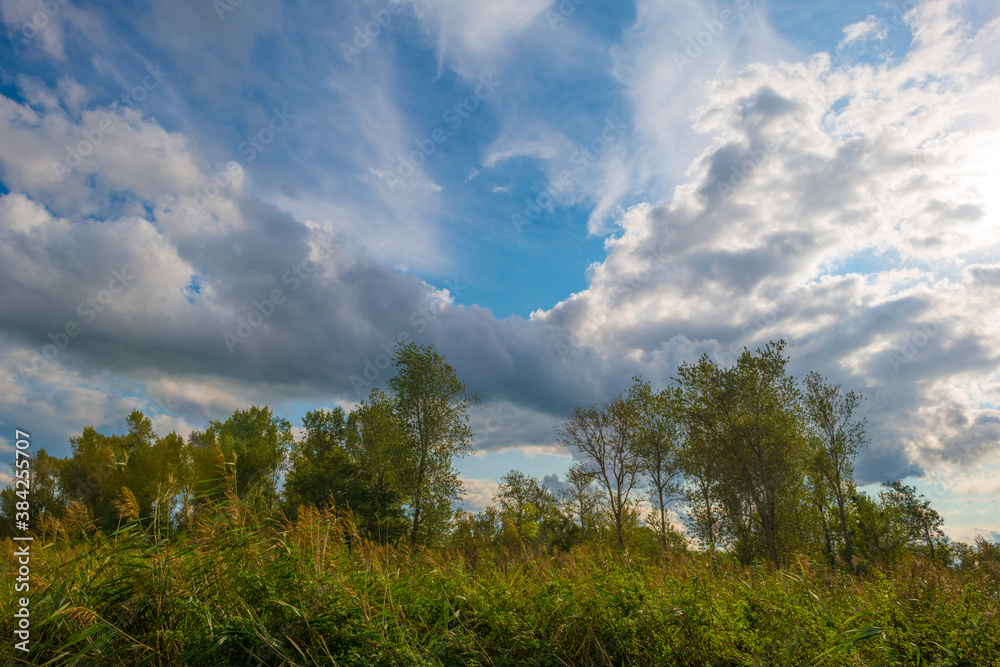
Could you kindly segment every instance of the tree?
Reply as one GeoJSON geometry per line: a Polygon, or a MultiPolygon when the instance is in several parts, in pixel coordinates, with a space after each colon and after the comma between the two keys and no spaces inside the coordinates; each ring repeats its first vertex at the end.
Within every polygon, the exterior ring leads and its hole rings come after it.
{"type": "Polygon", "coordinates": [[[851,496],[856,524],[856,538],[855,543],[859,556],[869,563],[887,566],[895,562],[904,552],[908,539],[898,508],[888,501],[886,492],[880,492],[878,502],[863,492],[856,491],[851,496]]]}
{"type": "Polygon", "coordinates": [[[405,459],[404,437],[400,425],[395,418],[393,401],[380,389],[374,389],[366,400],[362,402],[358,408],[349,415],[347,422],[347,435],[344,445],[351,456],[371,478],[376,487],[397,487],[397,473],[400,462],[405,459]]]}
{"type": "Polygon", "coordinates": [[[294,445],[284,489],[287,513],[294,518],[300,505],[309,504],[319,507],[332,502],[334,506],[351,509],[357,527],[368,536],[391,540],[401,536],[405,529],[399,494],[391,488],[384,476],[365,467],[370,461],[355,457],[347,446],[352,434],[352,420],[341,407],[331,410],[318,410],[307,413],[303,419],[306,436],[294,445]]]}
{"type": "Polygon", "coordinates": [[[499,506],[501,519],[505,527],[509,526],[517,539],[524,542],[532,542],[538,539],[545,524],[556,524],[560,518],[556,501],[551,492],[540,484],[537,478],[516,470],[512,470],[503,476],[493,500],[499,506]]]}
{"type": "Polygon", "coordinates": [[[20,532],[16,530],[17,503],[27,501],[29,508],[28,527],[33,532],[38,533],[44,517],[49,516],[57,518],[63,513],[64,504],[58,494],[58,466],[62,459],[50,456],[43,447],[29,455],[27,468],[19,469],[12,465],[13,479],[7,487],[0,491],[0,540],[4,537],[12,537],[20,532]],[[24,485],[16,483],[18,479],[25,479],[27,483],[26,492],[24,485]],[[26,475],[22,474],[24,470],[28,471],[26,475]]]}
{"type": "Polygon", "coordinates": [[[635,405],[619,394],[599,406],[585,408],[579,405],[573,409],[567,422],[555,429],[559,443],[571,450],[577,450],[585,457],[584,470],[592,474],[605,493],[609,512],[616,529],[616,541],[619,549],[624,549],[624,522],[636,505],[630,496],[639,483],[642,471],[642,459],[637,440],[638,432],[638,411],[635,405]]]}
{"type": "Polygon", "coordinates": [[[687,504],[685,522],[690,532],[701,544],[702,548],[706,548],[712,553],[722,541],[722,525],[723,511],[720,500],[722,495],[721,484],[720,461],[714,454],[709,443],[707,434],[702,432],[699,421],[692,418],[684,423],[686,434],[678,455],[679,465],[683,475],[682,494],[687,504]]]}
{"type": "Polygon", "coordinates": [[[570,517],[578,517],[581,531],[581,539],[585,540],[596,534],[598,526],[598,517],[600,510],[600,494],[593,488],[595,476],[593,472],[588,469],[586,464],[577,464],[572,465],[567,473],[564,487],[559,490],[558,495],[562,503],[563,511],[570,517]]]}
{"type": "Polygon", "coordinates": [[[151,420],[138,410],[133,410],[126,419],[128,433],[121,435],[105,435],[98,433],[91,427],[86,427],[81,434],[70,439],[72,454],[65,459],[55,461],[60,501],[67,504],[75,502],[89,508],[96,525],[107,530],[115,528],[121,521],[123,507],[128,506],[128,516],[156,524],[157,528],[173,525],[178,496],[186,501],[191,479],[191,461],[190,450],[175,432],[162,437],[154,433],[151,420]]]}
{"type": "Polygon", "coordinates": [[[127,419],[128,433],[123,436],[111,436],[110,443],[117,460],[125,463],[118,469],[116,477],[119,495],[135,500],[138,518],[145,522],[154,522],[158,526],[169,525],[180,483],[186,478],[189,464],[185,443],[175,432],[161,438],[154,432],[151,420],[140,411],[134,409],[127,419]]]}
{"type": "Polygon", "coordinates": [[[836,504],[845,559],[849,569],[853,567],[852,561],[854,547],[852,537],[848,527],[847,504],[854,489],[853,465],[859,449],[866,445],[865,420],[855,420],[854,415],[864,397],[854,391],[842,392],[840,385],[828,385],[817,373],[811,372],[806,377],[805,409],[810,422],[817,435],[819,446],[819,454],[815,462],[816,468],[832,494],[836,504]]]}
{"type": "Polygon", "coordinates": [[[158,437],[150,454],[152,475],[156,485],[154,513],[154,519],[175,529],[188,519],[192,507],[193,483],[193,461],[190,447],[180,436],[173,432],[165,436],[158,437]]]}
{"type": "MultiPolygon", "coordinates": [[[[805,459],[808,449],[798,412],[799,394],[791,377],[785,371],[787,360],[782,354],[785,344],[780,340],[753,354],[745,350],[732,368],[720,368],[705,355],[694,365],[684,364],[678,369],[681,411],[690,442],[683,458],[686,474],[692,473],[705,479],[704,489],[716,497],[706,497],[701,509],[711,515],[716,506],[721,507],[725,530],[734,536],[736,554],[746,563],[761,555],[777,565],[790,556],[801,529],[796,519],[801,511],[805,477],[805,459]]],[[[701,517],[699,523],[712,525],[715,518],[701,517]]],[[[710,538],[718,536],[713,526],[710,538]]]]}
{"type": "Polygon", "coordinates": [[[114,447],[117,437],[100,434],[91,426],[84,427],[82,434],[70,438],[71,455],[58,465],[59,486],[63,500],[68,504],[75,502],[89,509],[96,525],[106,529],[113,529],[118,520],[115,504],[121,493],[121,468],[128,463],[119,459],[114,447]]]}
{"type": "Polygon", "coordinates": [[[210,481],[209,497],[218,498],[221,491],[219,467],[228,463],[235,467],[235,492],[239,498],[268,511],[275,509],[278,497],[278,483],[281,472],[287,467],[287,457],[294,441],[289,421],[272,414],[269,408],[253,406],[246,410],[236,410],[224,423],[213,420],[205,431],[192,433],[190,440],[196,447],[195,458],[200,482],[210,481]]]}
{"type": "Polygon", "coordinates": [[[303,439],[293,444],[289,460],[289,468],[284,487],[284,492],[287,512],[294,517],[300,504],[322,506],[329,502],[332,488],[349,472],[353,478],[358,472],[349,468],[351,463],[344,446],[347,434],[347,418],[343,409],[337,406],[334,410],[316,410],[308,412],[301,421],[306,433],[303,439]]]}
{"type": "Polygon", "coordinates": [[[676,407],[680,401],[680,392],[675,388],[667,388],[659,392],[653,392],[648,382],[634,377],[634,383],[628,394],[628,401],[636,407],[638,412],[637,435],[637,445],[639,449],[641,470],[649,482],[650,500],[653,505],[652,526],[660,540],[662,549],[666,550],[674,531],[667,516],[669,504],[677,499],[681,489],[678,480],[680,473],[679,453],[681,432],[676,417],[676,407]]]}
{"type": "Polygon", "coordinates": [[[412,343],[400,343],[393,358],[397,373],[389,382],[392,416],[400,442],[397,469],[397,484],[410,511],[410,544],[427,543],[434,540],[446,530],[454,516],[454,503],[461,493],[461,483],[452,465],[453,457],[466,455],[470,450],[474,434],[468,425],[470,407],[479,404],[479,398],[469,394],[452,367],[432,346],[425,348],[412,343]]]}
{"type": "Polygon", "coordinates": [[[814,451],[808,459],[807,468],[807,474],[809,493],[822,529],[822,554],[831,567],[836,567],[834,541],[831,531],[828,516],[831,510],[831,494],[824,471],[825,465],[825,457],[821,447],[815,438],[811,443],[814,451]]]}
{"type": "Polygon", "coordinates": [[[922,542],[926,545],[931,559],[936,560],[935,544],[941,545],[945,543],[947,538],[942,530],[943,519],[924,496],[917,494],[915,488],[896,481],[881,484],[885,490],[882,494],[885,505],[893,510],[902,525],[910,545],[916,545],[922,542]]]}

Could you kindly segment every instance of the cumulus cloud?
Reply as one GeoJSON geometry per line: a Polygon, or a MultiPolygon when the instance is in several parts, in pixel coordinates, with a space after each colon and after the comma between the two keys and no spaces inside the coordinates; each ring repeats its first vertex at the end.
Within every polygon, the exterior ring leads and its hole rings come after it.
{"type": "Polygon", "coordinates": [[[993,103],[1000,80],[963,46],[975,36],[939,3],[927,3],[910,15],[916,37],[912,51],[900,62],[876,66],[833,63],[825,53],[799,63],[758,64],[713,83],[694,123],[711,143],[688,168],[689,176],[663,204],[635,206],[618,217],[619,234],[607,241],[608,258],[591,268],[589,288],[532,319],[573,329],[582,342],[606,354],[662,352],[663,341],[683,335],[693,348],[713,340],[719,361],[730,362],[745,344],[752,349],[772,338],[786,337],[796,369],[816,368],[836,380],[878,397],[878,412],[872,411],[873,469],[858,465],[862,475],[903,476],[944,458],[966,465],[998,447],[994,407],[944,429],[933,415],[941,404],[997,405],[997,392],[988,386],[1000,359],[992,293],[993,267],[975,265],[962,272],[970,248],[997,248],[999,207],[988,182],[1000,142],[1000,119],[993,103]]]}
{"type": "Polygon", "coordinates": [[[473,511],[482,511],[493,504],[493,497],[498,491],[499,483],[493,480],[469,478],[460,478],[464,488],[463,501],[467,508],[473,511]]]}
{"type": "MultiPolygon", "coordinates": [[[[456,306],[452,292],[467,289],[458,282],[438,289],[376,261],[363,247],[338,234],[336,223],[297,220],[283,211],[244,194],[241,168],[206,164],[183,134],[167,132],[156,123],[125,110],[108,109],[84,113],[78,122],[57,107],[44,111],[6,97],[1,100],[12,142],[0,149],[0,167],[10,191],[0,197],[0,273],[6,286],[0,297],[7,375],[5,410],[15,414],[48,393],[61,397],[27,410],[50,426],[58,443],[87,423],[114,425],[145,393],[147,409],[161,414],[159,427],[185,429],[253,400],[264,402],[334,396],[354,402],[388,379],[386,350],[403,337],[437,345],[484,398],[511,401],[547,412],[566,411],[574,401],[591,401],[622,381],[630,370],[571,346],[568,330],[514,318],[499,322],[486,309],[456,306]],[[90,123],[110,116],[118,123],[66,173],[54,174],[51,166],[90,123]],[[582,362],[597,362],[590,381],[581,384],[563,353],[568,349],[582,362]],[[132,386],[115,386],[116,378],[127,378],[132,386]]],[[[507,447],[532,447],[545,439],[525,431],[508,435],[507,447]]]]}
{"type": "MultiPolygon", "coordinates": [[[[636,20],[613,55],[612,68],[632,107],[629,136],[604,152],[562,201],[591,203],[590,230],[614,221],[601,260],[588,267],[588,286],[546,310],[500,320],[483,307],[459,305],[460,281],[433,284],[393,267],[413,261],[446,267],[439,191],[415,187],[371,206],[368,197],[413,137],[377,76],[385,55],[375,46],[337,81],[296,83],[323,88],[343,101],[353,120],[325,129],[326,117],[302,121],[304,157],[330,145],[367,181],[271,188],[263,166],[219,158],[197,127],[178,127],[122,104],[91,104],[89,92],[70,78],[48,87],[24,78],[15,94],[0,96],[0,172],[6,192],[0,196],[0,412],[40,424],[57,453],[65,453],[66,437],[90,423],[114,429],[133,406],[154,413],[158,429],[188,430],[250,403],[354,403],[389,378],[388,351],[398,339],[437,345],[486,405],[475,417],[479,452],[558,453],[551,430],[576,403],[592,404],[626,388],[634,374],[665,385],[680,364],[704,353],[729,364],[741,350],[785,337],[796,375],[813,369],[866,394],[872,446],[856,463],[861,482],[934,474],[963,489],[959,472],[995,458],[998,447],[998,268],[1000,200],[992,183],[1000,141],[994,22],[972,28],[941,2],[928,1],[907,15],[915,37],[910,52],[896,61],[854,63],[822,53],[802,59],[775,40],[764,19],[749,9],[724,21],[721,12],[703,5],[639,3],[636,20]],[[99,129],[102,136],[73,167],[66,158],[99,129]],[[628,193],[643,190],[647,199],[613,214],[628,193]],[[686,48],[706,29],[712,39],[694,56],[686,48]]],[[[537,22],[549,3],[532,1],[487,8],[418,2],[417,16],[449,56],[476,64],[503,60],[503,46],[537,22]]],[[[525,157],[544,164],[550,182],[592,138],[580,122],[565,132],[552,118],[521,126],[512,112],[481,150],[484,170],[525,157]]],[[[469,478],[470,504],[485,507],[497,484],[469,478]]],[[[242,67],[251,42],[234,34],[220,43],[242,67]]],[[[244,6],[239,20],[261,25],[261,15],[244,6]]],[[[192,67],[200,91],[211,77],[192,67]]],[[[854,26],[854,40],[872,31],[854,26]]],[[[434,182],[421,172],[413,183],[434,182]]]]}

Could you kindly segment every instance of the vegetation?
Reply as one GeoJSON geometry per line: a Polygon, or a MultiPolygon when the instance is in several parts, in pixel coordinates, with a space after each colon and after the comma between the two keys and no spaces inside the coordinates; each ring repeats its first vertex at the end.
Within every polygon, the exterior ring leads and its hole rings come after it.
{"type": "MultiPolygon", "coordinates": [[[[396,376],[350,413],[338,408],[308,412],[297,442],[288,423],[264,407],[239,411],[184,440],[175,434],[158,436],[141,411],[129,415],[126,435],[102,435],[89,427],[71,440],[71,455],[62,460],[37,450],[30,466],[32,646],[27,656],[13,649],[14,586],[3,587],[0,645],[10,664],[642,665],[913,664],[976,665],[1000,662],[1000,548],[981,539],[973,546],[948,541],[939,514],[911,486],[889,481],[875,497],[855,488],[852,460],[868,440],[856,412],[862,398],[810,373],[801,385],[788,375],[781,341],[722,368],[706,357],[679,367],[675,383],[657,391],[642,379],[598,406],[576,406],[555,436],[577,459],[557,491],[516,469],[503,476],[492,506],[475,515],[458,509],[461,486],[452,461],[470,450],[469,409],[478,402],[436,350],[403,343],[395,353],[396,376]]],[[[20,497],[11,486],[0,493],[0,535],[11,536],[20,497]]],[[[19,565],[7,539],[3,569],[12,581],[19,565]]]]}

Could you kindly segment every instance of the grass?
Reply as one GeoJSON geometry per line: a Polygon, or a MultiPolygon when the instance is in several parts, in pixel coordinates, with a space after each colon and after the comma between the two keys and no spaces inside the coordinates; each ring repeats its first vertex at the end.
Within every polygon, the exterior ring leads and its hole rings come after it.
{"type": "MultiPolygon", "coordinates": [[[[111,536],[95,535],[32,547],[31,653],[14,650],[12,615],[17,594],[10,583],[0,594],[0,652],[9,664],[71,665],[827,665],[1000,665],[1000,566],[990,562],[960,572],[914,558],[890,572],[874,571],[861,579],[801,560],[792,569],[744,568],[726,558],[690,553],[654,559],[586,546],[556,555],[484,546],[414,552],[360,540],[348,521],[329,512],[310,510],[293,523],[255,526],[227,512],[200,521],[188,534],[167,541],[131,522],[111,536]]],[[[12,582],[17,566],[9,540],[4,546],[4,579],[12,582]]]]}

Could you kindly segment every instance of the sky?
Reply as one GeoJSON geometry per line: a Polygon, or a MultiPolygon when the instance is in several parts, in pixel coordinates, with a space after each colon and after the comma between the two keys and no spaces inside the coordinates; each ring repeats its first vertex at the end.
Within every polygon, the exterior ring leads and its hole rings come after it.
{"type": "Polygon", "coordinates": [[[297,426],[312,408],[355,405],[390,378],[389,353],[398,339],[436,346],[483,402],[472,416],[476,452],[458,463],[469,509],[485,508],[503,473],[516,467],[556,486],[573,460],[552,433],[575,405],[604,401],[640,375],[659,388],[702,354],[728,365],[742,352],[784,337],[792,375],[814,371],[863,394],[870,443],[855,462],[859,484],[902,479],[932,499],[953,539],[1000,535],[1000,105],[1000,6],[987,0],[886,2],[505,0],[425,0],[347,3],[209,0],[157,3],[0,0],[0,464],[13,462],[14,429],[29,431],[33,446],[66,456],[70,437],[90,425],[105,433],[123,432],[129,411],[143,409],[159,433],[187,433],[251,405],[267,405],[297,426]]]}

